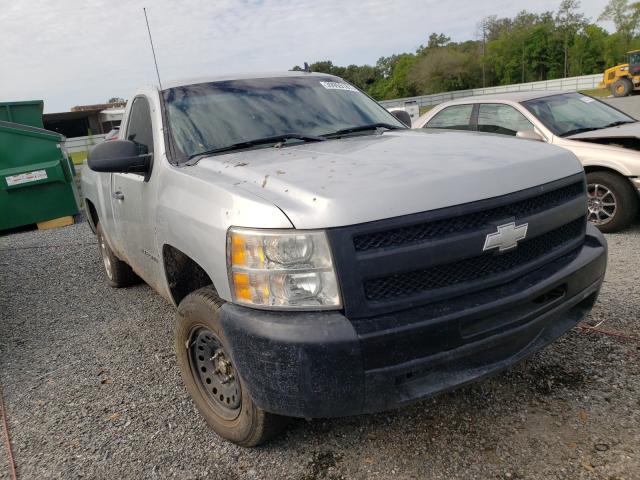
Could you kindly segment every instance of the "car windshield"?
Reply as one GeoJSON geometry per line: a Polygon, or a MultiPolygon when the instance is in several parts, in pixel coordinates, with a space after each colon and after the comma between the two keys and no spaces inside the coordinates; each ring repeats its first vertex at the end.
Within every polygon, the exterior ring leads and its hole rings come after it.
{"type": "Polygon", "coordinates": [[[636,121],[632,118],[602,102],[588,96],[576,93],[567,93],[539,98],[523,102],[524,106],[530,111],[550,130],[555,134],[561,136],[567,136],[578,133],[600,129],[636,121]]]}
{"type": "Polygon", "coordinates": [[[163,91],[165,107],[174,142],[183,157],[194,157],[204,152],[219,151],[229,151],[238,148],[262,147],[270,142],[261,141],[274,138],[273,142],[283,141],[300,142],[325,139],[317,137],[356,127],[371,125],[374,132],[377,125],[388,125],[392,128],[404,128],[404,125],[377,103],[351,85],[335,77],[314,75],[310,76],[262,78],[223,81],[180,86],[163,91]]]}

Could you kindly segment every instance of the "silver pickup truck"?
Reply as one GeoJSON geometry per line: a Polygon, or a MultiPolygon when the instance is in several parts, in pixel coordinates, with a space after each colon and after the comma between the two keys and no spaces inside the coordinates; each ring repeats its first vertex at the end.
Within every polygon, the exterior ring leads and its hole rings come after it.
{"type": "Polygon", "coordinates": [[[469,132],[411,130],[365,94],[339,78],[317,73],[285,73],[207,78],[142,89],[129,101],[118,139],[100,144],[91,153],[81,179],[88,220],[97,237],[109,283],[120,288],[142,279],[177,307],[175,348],[184,383],[209,425],[223,437],[247,447],[259,444],[282,429],[289,417],[336,417],[394,408],[496,373],[549,344],[579,322],[595,303],[606,268],[606,242],[596,228],[587,224],[584,171],[569,151],[542,143],[469,132]]]}

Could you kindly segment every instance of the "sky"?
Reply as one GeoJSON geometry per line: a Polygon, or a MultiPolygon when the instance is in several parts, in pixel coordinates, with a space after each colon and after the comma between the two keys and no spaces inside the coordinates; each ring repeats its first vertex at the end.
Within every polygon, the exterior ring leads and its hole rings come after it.
{"type": "MultiPolygon", "coordinates": [[[[337,65],[375,63],[379,57],[404,52],[413,52],[420,44],[426,44],[430,32],[442,32],[456,41],[476,38],[478,21],[488,15],[511,16],[524,9],[536,12],[555,10],[561,0],[539,0],[535,2],[516,0],[331,0],[136,0],[125,1],[100,0],[0,0],[0,101],[44,99],[46,112],[66,111],[74,105],[103,103],[113,96],[127,98],[142,85],[157,83],[143,11],[146,6],[155,46],[162,81],[218,74],[286,70],[295,65],[330,59],[337,65]]],[[[604,8],[606,0],[582,0],[582,11],[594,21],[604,8]]]]}

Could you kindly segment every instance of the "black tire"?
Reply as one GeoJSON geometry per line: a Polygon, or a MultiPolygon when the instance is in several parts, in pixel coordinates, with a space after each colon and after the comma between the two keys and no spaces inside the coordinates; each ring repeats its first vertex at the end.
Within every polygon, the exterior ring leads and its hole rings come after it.
{"type": "Polygon", "coordinates": [[[629,181],[621,175],[605,171],[595,171],[587,174],[587,185],[589,208],[589,220],[604,233],[611,233],[619,231],[627,227],[636,217],[638,213],[638,196],[629,181]],[[612,203],[616,205],[608,205],[612,203]]]}
{"type": "Polygon", "coordinates": [[[633,84],[630,79],[626,78],[620,78],[614,82],[611,88],[612,93],[614,97],[624,97],[630,95],[633,90],[633,84]]]}
{"type": "Polygon", "coordinates": [[[115,288],[120,288],[130,286],[141,282],[140,277],[136,275],[128,264],[116,257],[108,243],[103,233],[100,222],[96,226],[96,232],[99,250],[102,258],[107,278],[109,285],[115,288]]]}
{"type": "Polygon", "coordinates": [[[212,287],[204,287],[188,295],[179,305],[174,329],[175,349],[183,381],[197,408],[208,424],[218,435],[241,446],[248,447],[256,446],[278,434],[288,423],[288,418],[266,412],[255,405],[236,370],[231,360],[229,345],[221,326],[218,312],[223,303],[212,287]]]}

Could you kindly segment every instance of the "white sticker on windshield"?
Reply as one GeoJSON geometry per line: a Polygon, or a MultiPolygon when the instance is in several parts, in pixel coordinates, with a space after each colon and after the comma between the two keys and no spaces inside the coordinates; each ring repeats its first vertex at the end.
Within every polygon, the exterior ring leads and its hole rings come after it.
{"type": "Polygon", "coordinates": [[[336,82],[330,82],[320,81],[320,83],[323,87],[327,89],[343,90],[357,92],[359,91],[354,87],[353,86],[346,83],[336,82]]]}
{"type": "Polygon", "coordinates": [[[587,96],[583,96],[580,98],[583,102],[588,103],[590,103],[595,101],[596,100],[592,98],[587,96]]]}

